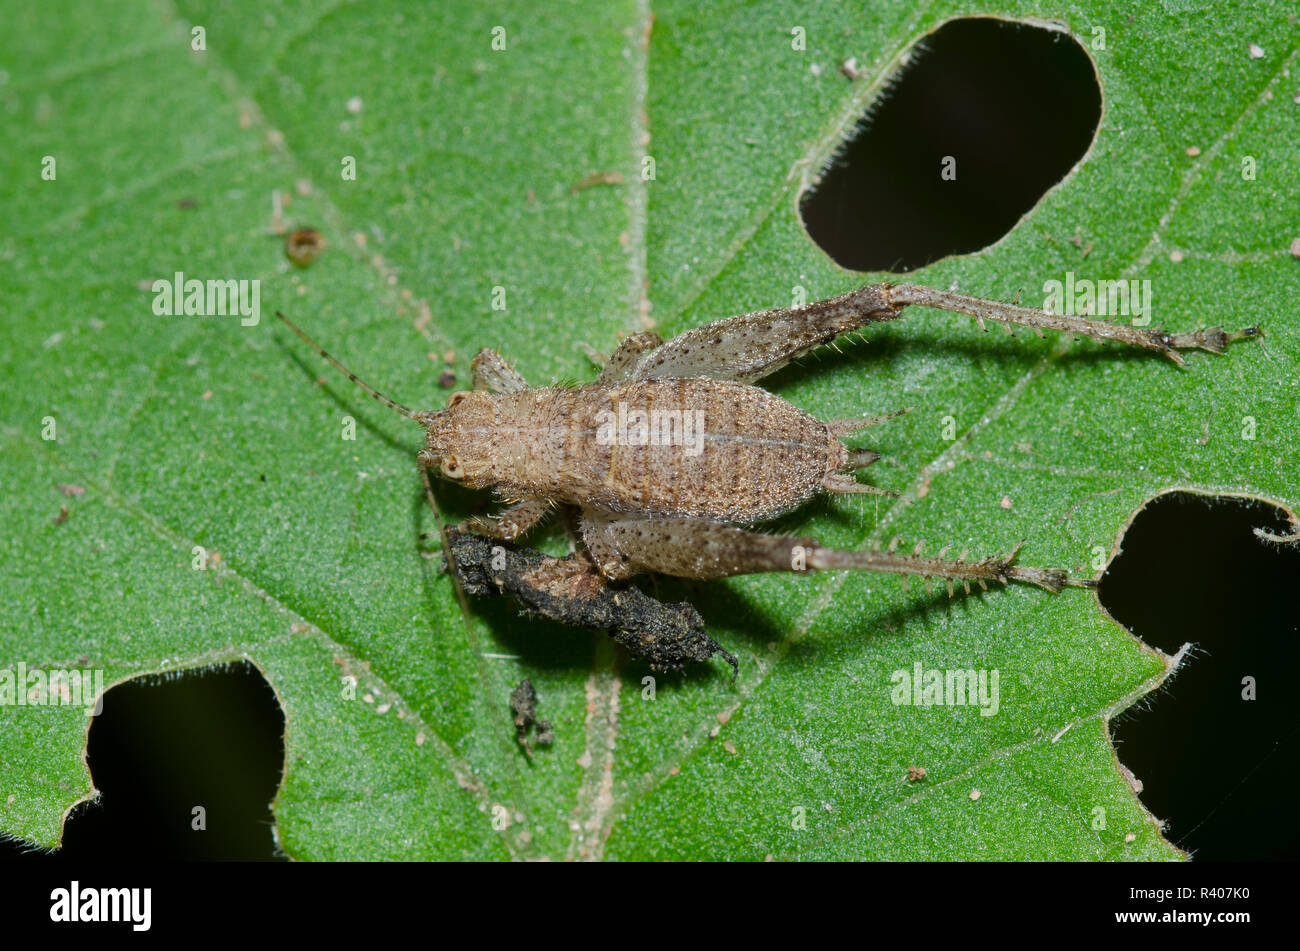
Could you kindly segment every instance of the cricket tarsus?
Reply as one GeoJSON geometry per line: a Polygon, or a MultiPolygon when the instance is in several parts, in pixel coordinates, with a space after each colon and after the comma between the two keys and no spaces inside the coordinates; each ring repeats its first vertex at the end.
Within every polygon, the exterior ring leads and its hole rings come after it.
{"type": "Polygon", "coordinates": [[[945,580],[951,590],[958,583],[969,593],[972,581],[985,589],[989,582],[1004,584],[1012,581],[1032,584],[1058,594],[1066,585],[1079,586],[1062,571],[1017,565],[1019,546],[1006,556],[987,557],[977,561],[967,560],[970,551],[963,551],[954,558],[946,557],[953,546],[946,546],[933,557],[922,556],[923,542],[910,553],[897,553],[897,538],[886,549],[829,549],[814,539],[764,534],[738,527],[683,519],[643,519],[587,516],[583,520],[584,540],[603,575],[618,580],[646,571],[696,578],[713,578],[755,573],[848,570],[866,570],[945,580]]]}

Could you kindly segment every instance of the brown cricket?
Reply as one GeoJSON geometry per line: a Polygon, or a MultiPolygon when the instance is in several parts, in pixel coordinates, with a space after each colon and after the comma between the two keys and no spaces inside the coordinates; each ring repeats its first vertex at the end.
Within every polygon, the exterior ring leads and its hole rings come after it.
{"type": "Polygon", "coordinates": [[[713,322],[665,341],[651,331],[628,336],[604,363],[595,383],[579,386],[531,387],[499,354],[481,349],[472,362],[474,390],[454,393],[442,411],[412,411],[365,384],[282,315],[276,314],[324,358],[375,399],[425,427],[428,445],[418,454],[421,465],[467,487],[493,490],[513,503],[494,519],[471,519],[460,528],[505,541],[520,538],[557,507],[575,510],[584,551],[571,556],[575,571],[595,571],[604,581],[618,582],[645,571],[698,579],[762,572],[858,569],[944,579],[949,585],[1026,582],[1057,593],[1066,585],[1092,586],[1061,571],[1017,565],[1013,554],[967,561],[968,551],[951,560],[946,547],[933,558],[889,549],[845,550],[823,547],[816,540],[763,534],[753,527],[788,512],[821,492],[891,494],[852,476],[881,457],[875,450],[845,446],[841,439],[899,413],[821,421],[754,383],[811,350],[871,324],[897,319],[911,305],[971,315],[984,330],[987,321],[1066,333],[1153,350],[1182,365],[1179,350],[1197,348],[1221,354],[1230,341],[1260,336],[1257,326],[1229,333],[1216,327],[1178,334],[1063,315],[911,285],[880,283],[806,306],[750,313],[713,322]]]}

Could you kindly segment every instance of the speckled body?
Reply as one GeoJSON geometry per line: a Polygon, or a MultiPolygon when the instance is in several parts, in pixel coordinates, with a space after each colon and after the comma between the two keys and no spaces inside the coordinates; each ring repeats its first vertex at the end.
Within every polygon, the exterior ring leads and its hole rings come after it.
{"type": "Polygon", "coordinates": [[[853,476],[881,458],[877,450],[847,447],[839,440],[900,413],[821,421],[753,384],[796,358],[870,324],[895,320],[911,305],[971,315],[982,329],[988,320],[1137,346],[1183,363],[1179,349],[1201,349],[1221,354],[1229,342],[1260,337],[1257,326],[1228,334],[1216,327],[1175,334],[1036,310],[913,285],[876,284],[803,306],[754,312],[709,323],[666,340],[649,331],[628,335],[608,358],[595,353],[602,368],[594,385],[534,388],[494,350],[481,350],[472,363],[474,390],[453,394],[444,410],[412,411],[363,382],[279,314],[330,363],[374,398],[426,428],[428,446],[418,454],[431,504],[435,504],[428,470],[473,488],[492,488],[513,503],[496,518],[472,518],[462,527],[505,542],[520,538],[558,507],[576,514],[584,549],[564,560],[563,569],[616,582],[646,571],[699,579],[766,571],[873,570],[945,579],[949,586],[1023,581],[1056,592],[1068,584],[1088,586],[1092,581],[1069,579],[1063,571],[1015,565],[1015,554],[967,562],[965,550],[955,558],[921,556],[921,542],[909,554],[896,552],[897,539],[885,550],[844,550],[822,547],[815,539],[783,537],[746,528],[782,515],[820,493],[895,495],[853,476]],[[645,437],[640,422],[662,438],[645,437]]]}
{"type": "Polygon", "coordinates": [[[463,394],[430,431],[429,441],[442,455],[452,454],[464,473],[460,481],[474,487],[492,486],[507,497],[541,498],[551,502],[597,507],[611,513],[659,517],[701,518],[740,525],[773,518],[799,505],[821,490],[827,476],[845,464],[848,453],[826,424],[761,388],[737,382],[697,378],[647,380],[614,385],[529,389],[501,395],[480,391],[463,394]],[[636,428],[638,416],[655,424],[646,432],[636,428]],[[641,444],[659,435],[663,444],[641,444]]]}

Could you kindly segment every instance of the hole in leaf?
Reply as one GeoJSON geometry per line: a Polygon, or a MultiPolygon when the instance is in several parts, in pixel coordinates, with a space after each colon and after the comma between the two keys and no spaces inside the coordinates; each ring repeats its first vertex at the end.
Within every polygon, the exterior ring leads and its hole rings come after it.
{"type": "MultiPolygon", "coordinates": [[[[89,732],[88,763],[100,800],[78,806],[66,821],[62,847],[49,858],[77,860],[130,857],[170,860],[276,860],[270,804],[280,783],[284,759],[284,717],[274,693],[259,671],[251,664],[241,663],[222,668],[187,672],[175,678],[134,680],[108,690],[89,732]],[[206,830],[194,830],[195,807],[203,807],[206,830]]],[[[18,843],[5,843],[2,852],[39,860],[46,853],[31,853],[18,843]]]]}
{"type": "Polygon", "coordinates": [[[1140,797],[1152,814],[1166,821],[1166,837],[1199,859],[1294,859],[1300,856],[1300,818],[1293,807],[1300,776],[1300,711],[1292,694],[1300,666],[1300,615],[1295,594],[1300,587],[1300,546],[1270,544],[1253,535],[1256,526],[1283,536],[1290,533],[1285,512],[1259,500],[1209,497],[1175,492],[1154,499],[1134,518],[1123,539],[1123,549],[1103,577],[1099,598],[1113,617],[1151,645],[1173,655],[1187,641],[1196,645],[1170,683],[1112,726],[1120,759],[1144,785],[1140,797]]]}
{"type": "Polygon", "coordinates": [[[1101,93],[1093,63],[1081,45],[1067,33],[982,16],[948,21],[914,49],[910,64],[876,102],[818,183],[801,197],[800,212],[810,237],[837,263],[850,270],[908,272],[949,255],[975,252],[999,240],[1086,154],[1101,118],[1101,93]]]}

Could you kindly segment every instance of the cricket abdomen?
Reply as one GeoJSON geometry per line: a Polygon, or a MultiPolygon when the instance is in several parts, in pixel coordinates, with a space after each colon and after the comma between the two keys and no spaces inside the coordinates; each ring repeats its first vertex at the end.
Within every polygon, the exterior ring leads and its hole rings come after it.
{"type": "Polygon", "coordinates": [[[777,516],[809,498],[821,488],[826,475],[844,463],[847,453],[825,424],[778,397],[751,385],[703,379],[662,379],[607,386],[528,390],[500,397],[499,422],[493,445],[492,481],[507,495],[535,496],[622,513],[695,517],[745,524],[777,516]]]}

